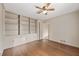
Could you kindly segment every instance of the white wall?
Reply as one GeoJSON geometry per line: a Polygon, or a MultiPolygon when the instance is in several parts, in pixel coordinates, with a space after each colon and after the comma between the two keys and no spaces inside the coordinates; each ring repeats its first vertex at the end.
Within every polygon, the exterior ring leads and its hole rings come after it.
{"type": "Polygon", "coordinates": [[[76,12],[73,12],[66,14],[53,18],[52,18],[46,21],[49,22],[50,26],[49,27],[49,39],[53,41],[59,42],[73,46],[78,47],[79,47],[79,11],[74,11],[76,12]]]}

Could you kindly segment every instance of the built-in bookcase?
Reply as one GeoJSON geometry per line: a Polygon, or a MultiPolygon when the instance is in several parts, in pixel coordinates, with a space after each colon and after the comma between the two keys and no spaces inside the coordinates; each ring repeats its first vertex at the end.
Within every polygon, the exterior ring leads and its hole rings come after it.
{"type": "Polygon", "coordinates": [[[28,34],[29,32],[29,21],[28,17],[22,16],[20,16],[20,32],[21,36],[23,34],[28,34]]]}
{"type": "Polygon", "coordinates": [[[37,40],[37,20],[33,19],[29,17],[24,16],[15,14],[11,12],[5,11],[5,48],[9,48],[20,44],[24,44],[25,42],[29,42],[35,40],[37,40]]]}
{"type": "Polygon", "coordinates": [[[5,14],[5,35],[8,36],[14,36],[27,34],[36,33],[37,31],[37,20],[24,16],[19,15],[11,13],[11,12],[6,11],[5,14]]]}
{"type": "Polygon", "coordinates": [[[14,36],[18,35],[18,16],[17,15],[6,11],[5,14],[5,35],[8,36],[14,36]]]}
{"type": "Polygon", "coordinates": [[[36,28],[36,24],[34,19],[30,19],[30,33],[35,33],[36,31],[35,32],[36,28]]]}

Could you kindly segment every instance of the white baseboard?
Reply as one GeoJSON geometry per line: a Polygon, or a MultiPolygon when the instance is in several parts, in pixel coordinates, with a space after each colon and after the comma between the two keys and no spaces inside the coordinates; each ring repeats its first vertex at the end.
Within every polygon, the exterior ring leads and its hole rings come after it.
{"type": "Polygon", "coordinates": [[[79,46],[74,44],[72,44],[68,42],[63,42],[55,40],[52,40],[50,41],[54,41],[59,43],[68,45],[74,47],[79,48],[79,46]]]}

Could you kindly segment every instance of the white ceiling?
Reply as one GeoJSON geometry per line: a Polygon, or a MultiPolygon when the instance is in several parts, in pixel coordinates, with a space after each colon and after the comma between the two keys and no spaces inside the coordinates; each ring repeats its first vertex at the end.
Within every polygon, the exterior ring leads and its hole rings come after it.
{"type": "Polygon", "coordinates": [[[37,9],[34,7],[35,5],[38,6],[42,5],[42,3],[5,3],[4,5],[6,10],[16,13],[22,15],[34,18],[34,19],[43,20],[47,19],[61,15],[67,13],[74,11],[79,10],[79,3],[53,3],[52,5],[54,6],[55,10],[56,11],[49,12],[48,15],[40,14],[38,14],[36,13],[38,9],[37,9]]]}

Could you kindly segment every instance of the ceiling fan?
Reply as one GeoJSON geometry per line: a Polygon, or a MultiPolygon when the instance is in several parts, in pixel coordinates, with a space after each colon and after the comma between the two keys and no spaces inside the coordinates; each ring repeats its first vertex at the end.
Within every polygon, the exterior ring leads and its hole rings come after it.
{"type": "Polygon", "coordinates": [[[51,3],[45,3],[45,5],[41,6],[42,7],[36,6],[34,7],[40,10],[36,13],[38,14],[43,13],[46,15],[48,14],[48,11],[54,11],[55,9],[51,7],[50,8],[51,3]]]}

